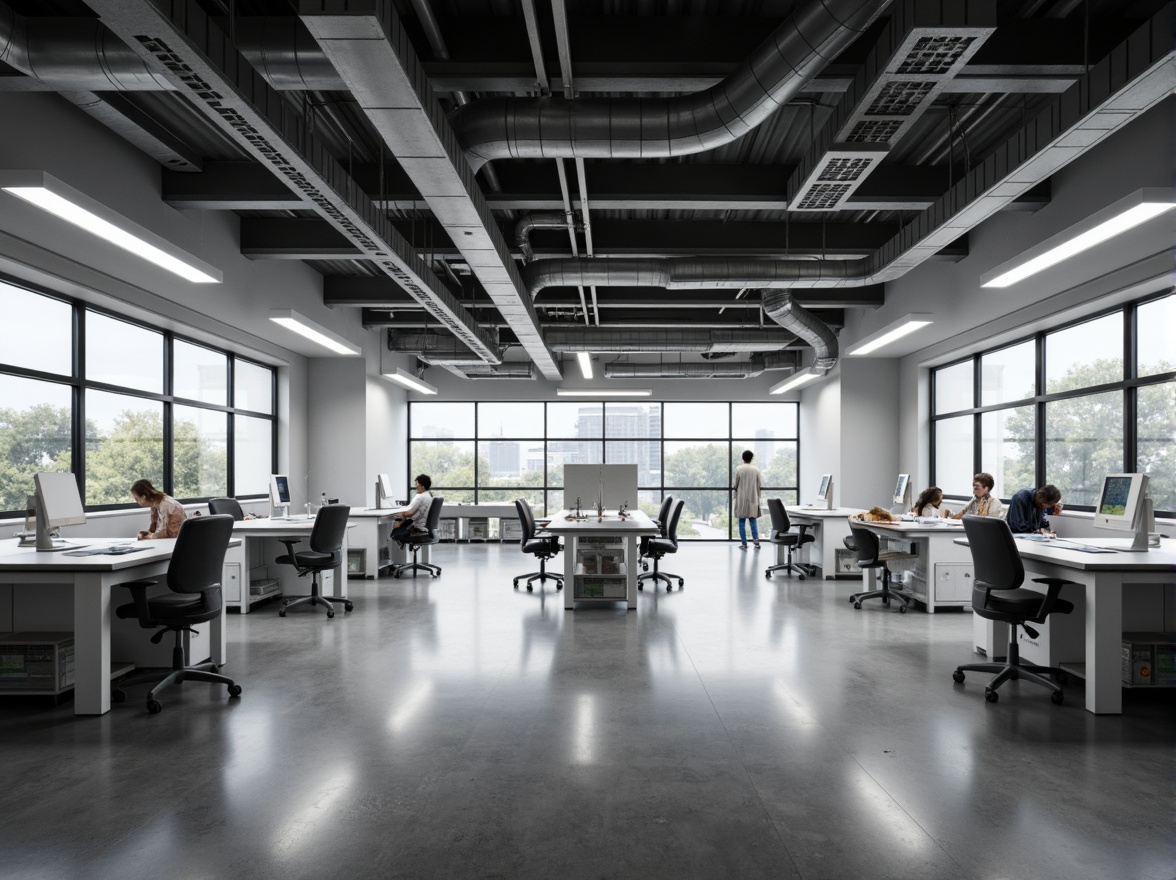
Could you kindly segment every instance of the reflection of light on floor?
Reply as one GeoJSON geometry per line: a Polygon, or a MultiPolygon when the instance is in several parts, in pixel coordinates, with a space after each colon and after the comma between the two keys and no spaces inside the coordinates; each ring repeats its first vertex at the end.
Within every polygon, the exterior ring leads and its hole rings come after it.
{"type": "Polygon", "coordinates": [[[583,694],[577,698],[573,750],[573,762],[578,763],[588,764],[594,762],[594,738],[595,714],[594,697],[590,694],[583,694]]]}
{"type": "Polygon", "coordinates": [[[817,721],[809,711],[800,703],[795,694],[790,691],[784,682],[776,680],[774,688],[780,706],[789,717],[796,722],[803,725],[816,725],[817,721]]]}
{"type": "Polygon", "coordinates": [[[919,825],[880,785],[876,780],[857,765],[853,765],[850,771],[851,781],[861,793],[857,802],[870,810],[878,826],[891,830],[890,839],[897,840],[909,849],[916,850],[925,849],[934,844],[933,840],[919,825]]]}
{"type": "Polygon", "coordinates": [[[433,682],[423,682],[411,691],[396,709],[389,720],[389,729],[395,733],[403,730],[432,695],[433,689],[433,682]]]}
{"type": "Polygon", "coordinates": [[[307,845],[320,843],[316,833],[320,829],[337,829],[337,823],[327,820],[333,810],[337,808],[337,803],[354,782],[355,774],[352,765],[342,765],[318,784],[301,782],[298,791],[304,794],[299,805],[281,822],[273,843],[274,856],[288,858],[299,854],[307,845]]]}

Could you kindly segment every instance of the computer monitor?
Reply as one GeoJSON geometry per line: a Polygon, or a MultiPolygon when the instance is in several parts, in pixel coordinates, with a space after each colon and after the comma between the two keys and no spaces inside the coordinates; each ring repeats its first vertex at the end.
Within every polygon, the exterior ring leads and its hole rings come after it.
{"type": "Polygon", "coordinates": [[[384,507],[384,502],[392,500],[394,494],[390,477],[387,473],[380,473],[377,478],[376,485],[376,502],[375,507],[379,509],[384,507]]]}
{"type": "Polygon", "coordinates": [[[36,539],[37,551],[53,551],[70,545],[59,539],[55,541],[52,535],[53,530],[65,525],[85,524],[86,516],[74,473],[41,473],[35,475],[36,539]]]}
{"type": "Polygon", "coordinates": [[[1147,550],[1148,532],[1154,528],[1154,521],[1152,517],[1151,499],[1148,495],[1148,474],[1107,474],[1104,479],[1095,508],[1094,527],[1103,529],[1135,533],[1135,538],[1131,550],[1147,550]]]}
{"type": "Polygon", "coordinates": [[[892,499],[892,504],[909,507],[911,503],[910,498],[910,474],[899,474],[892,499]]]}
{"type": "Polygon", "coordinates": [[[821,508],[832,509],[833,489],[833,479],[832,474],[825,474],[821,476],[818,492],[815,500],[812,506],[821,508]]]}
{"type": "Polygon", "coordinates": [[[282,510],[282,514],[275,514],[275,518],[288,517],[288,510],[291,503],[291,494],[287,475],[273,474],[270,478],[270,508],[282,510]]]}

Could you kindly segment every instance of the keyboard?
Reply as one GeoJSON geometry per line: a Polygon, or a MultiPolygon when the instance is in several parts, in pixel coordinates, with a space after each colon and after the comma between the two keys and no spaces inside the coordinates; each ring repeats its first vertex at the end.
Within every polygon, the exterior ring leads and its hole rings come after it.
{"type": "Polygon", "coordinates": [[[119,545],[107,547],[91,548],[67,552],[62,555],[66,556],[77,557],[101,555],[119,556],[137,552],[147,549],[145,546],[136,546],[119,545]]]}

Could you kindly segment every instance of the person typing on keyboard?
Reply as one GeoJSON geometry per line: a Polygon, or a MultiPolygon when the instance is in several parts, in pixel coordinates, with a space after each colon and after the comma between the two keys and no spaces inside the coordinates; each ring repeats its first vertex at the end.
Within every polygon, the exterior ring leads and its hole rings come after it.
{"type": "Polygon", "coordinates": [[[139,540],[148,540],[178,537],[181,525],[186,518],[186,513],[178,501],[155,488],[148,479],[139,479],[132,484],[130,490],[133,498],[140,507],[150,508],[151,514],[148,530],[140,530],[137,535],[139,540]]]}
{"type": "Polygon", "coordinates": [[[1060,514],[1062,507],[1060,490],[1051,483],[1039,488],[1029,488],[1020,490],[1012,496],[1006,520],[1013,534],[1031,534],[1038,533],[1048,536],[1056,536],[1056,532],[1051,530],[1049,521],[1046,517],[1047,513],[1060,514]]]}

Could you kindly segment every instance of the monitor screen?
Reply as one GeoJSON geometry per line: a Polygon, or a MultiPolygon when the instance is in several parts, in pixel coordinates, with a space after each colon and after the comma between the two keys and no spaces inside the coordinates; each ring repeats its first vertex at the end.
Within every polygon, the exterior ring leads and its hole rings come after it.
{"type": "Polygon", "coordinates": [[[1132,483],[1130,476],[1107,476],[1104,481],[1102,492],[1099,499],[1098,513],[1103,515],[1124,516],[1128,509],[1127,505],[1132,483]]]}
{"type": "Polygon", "coordinates": [[[291,496],[287,475],[271,475],[270,486],[270,497],[271,505],[275,507],[283,507],[291,504],[291,496]]]}
{"type": "Polygon", "coordinates": [[[1094,526],[1101,528],[1130,531],[1134,529],[1144,500],[1147,494],[1148,476],[1143,474],[1110,474],[1105,476],[1101,490],[1095,506],[1094,526]]]}
{"type": "Polygon", "coordinates": [[[819,489],[817,495],[818,500],[827,500],[832,480],[832,474],[826,474],[821,477],[819,489]]]}
{"type": "Polygon", "coordinates": [[[909,474],[899,474],[893,497],[893,504],[901,504],[905,503],[909,485],[909,474]]]}
{"type": "Polygon", "coordinates": [[[389,474],[381,473],[378,477],[379,490],[382,498],[386,500],[392,498],[394,494],[389,474]]]}
{"type": "Polygon", "coordinates": [[[43,473],[35,475],[36,496],[40,510],[44,514],[47,528],[54,528],[65,525],[85,524],[86,518],[76,479],[73,473],[43,473]]]}

